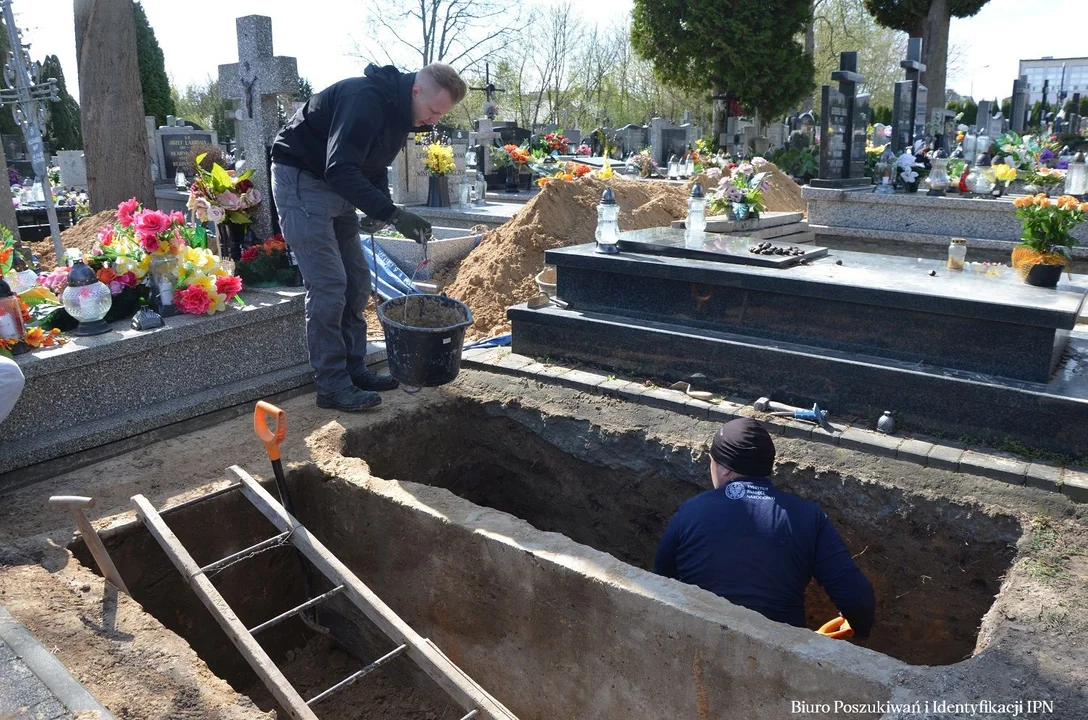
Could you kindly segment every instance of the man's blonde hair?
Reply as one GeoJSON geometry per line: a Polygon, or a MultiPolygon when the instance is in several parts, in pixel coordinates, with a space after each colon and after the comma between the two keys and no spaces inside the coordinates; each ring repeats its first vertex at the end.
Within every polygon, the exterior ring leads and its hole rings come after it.
{"type": "Polygon", "coordinates": [[[419,76],[431,79],[437,87],[446,90],[454,104],[460,103],[467,94],[467,85],[452,66],[442,63],[431,63],[419,71],[419,76]]]}

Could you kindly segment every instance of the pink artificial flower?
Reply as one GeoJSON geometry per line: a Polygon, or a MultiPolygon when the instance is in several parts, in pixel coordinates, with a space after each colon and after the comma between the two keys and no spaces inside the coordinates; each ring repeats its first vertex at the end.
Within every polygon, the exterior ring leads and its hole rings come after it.
{"type": "Polygon", "coordinates": [[[262,197],[258,189],[254,187],[247,191],[246,197],[250,206],[254,206],[260,204],[262,197]]]}
{"type": "Polygon", "coordinates": [[[182,226],[184,226],[185,222],[185,216],[182,212],[178,211],[174,211],[169,216],[171,223],[182,226]]]}
{"type": "Polygon", "coordinates": [[[139,209],[139,201],[135,198],[131,198],[130,200],[120,203],[117,212],[119,221],[122,227],[130,227],[133,223],[134,219],[133,215],[139,209]]]}
{"type": "Polygon", "coordinates": [[[226,212],[222,207],[216,206],[210,206],[207,211],[207,215],[209,220],[216,224],[222,223],[226,218],[226,212]]]}
{"type": "Polygon", "coordinates": [[[182,313],[194,315],[201,315],[206,314],[211,307],[212,302],[210,297],[203,287],[196,285],[191,285],[182,290],[175,293],[175,304],[182,313]]]}
{"type": "Polygon", "coordinates": [[[138,233],[137,236],[142,248],[148,253],[153,253],[159,251],[159,240],[157,235],[145,233],[138,233]]]}
{"type": "Polygon", "coordinates": [[[241,199],[238,195],[230,191],[226,191],[218,197],[218,203],[220,206],[229,210],[237,210],[241,209],[241,199]]]}
{"type": "Polygon", "coordinates": [[[115,236],[114,225],[105,225],[99,232],[98,239],[103,246],[109,246],[112,242],[115,236]]]}
{"type": "Polygon", "coordinates": [[[125,287],[122,283],[118,282],[115,278],[115,280],[111,281],[108,286],[112,295],[116,296],[116,295],[120,294],[125,287]]]}
{"type": "Polygon", "coordinates": [[[92,251],[92,255],[99,256],[104,254],[103,250],[100,248],[94,248],[92,251]]]}
{"type": "Polygon", "coordinates": [[[218,293],[226,295],[228,301],[234,298],[242,288],[242,283],[240,278],[236,276],[218,276],[215,281],[216,285],[216,289],[218,293]]]}
{"type": "Polygon", "coordinates": [[[170,226],[170,217],[162,211],[155,210],[153,211],[144,211],[134,216],[134,226],[137,233],[142,235],[145,234],[157,235],[166,231],[170,226]]]}
{"type": "Polygon", "coordinates": [[[126,287],[134,287],[137,283],[137,278],[132,270],[118,276],[114,280],[114,282],[118,282],[126,287]]]}

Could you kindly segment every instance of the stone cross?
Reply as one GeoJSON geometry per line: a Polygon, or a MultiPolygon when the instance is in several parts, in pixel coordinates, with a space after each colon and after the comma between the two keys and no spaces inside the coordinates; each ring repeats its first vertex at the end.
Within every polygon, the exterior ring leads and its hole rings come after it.
{"type": "Polygon", "coordinates": [[[274,209],[268,173],[268,149],[278,130],[277,95],[296,92],[298,85],[297,60],[292,57],[275,57],[273,53],[271,18],[257,15],[236,18],[239,63],[219,65],[219,91],[224,99],[241,101],[235,114],[238,145],[245,159],[245,167],[254,171],[251,179],[262,196],[262,203],[254,209],[254,229],[260,239],[272,236],[274,209]]]}
{"type": "Polygon", "coordinates": [[[865,155],[865,142],[869,118],[868,95],[857,95],[857,87],[865,81],[865,76],[858,73],[858,52],[841,52],[839,70],[832,71],[832,80],[838,81],[838,90],[828,85],[822,87],[820,162],[819,176],[811,181],[812,187],[839,188],[871,185],[871,179],[864,177],[865,155]]]}
{"type": "Polygon", "coordinates": [[[893,113],[893,151],[900,153],[910,148],[917,138],[925,136],[927,116],[927,105],[928,89],[920,83],[920,74],[926,70],[926,65],[921,62],[922,54],[922,38],[909,38],[907,58],[899,63],[905,71],[905,80],[896,84],[893,113]]]}

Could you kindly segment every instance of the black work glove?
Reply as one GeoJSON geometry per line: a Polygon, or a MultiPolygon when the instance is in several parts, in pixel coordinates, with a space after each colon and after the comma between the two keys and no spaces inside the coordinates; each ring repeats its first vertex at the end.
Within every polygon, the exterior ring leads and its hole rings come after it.
{"type": "Polygon", "coordinates": [[[360,222],[360,231],[364,234],[372,235],[383,229],[388,223],[388,221],[384,221],[364,215],[360,222]]]}
{"type": "Polygon", "coordinates": [[[398,208],[391,217],[390,221],[402,235],[415,241],[421,243],[430,238],[432,231],[432,226],[430,222],[417,215],[398,208]]]}

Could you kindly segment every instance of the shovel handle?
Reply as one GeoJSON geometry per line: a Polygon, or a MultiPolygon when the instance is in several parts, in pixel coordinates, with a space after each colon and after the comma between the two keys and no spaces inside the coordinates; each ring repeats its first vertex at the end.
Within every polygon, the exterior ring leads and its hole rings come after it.
{"type": "Polygon", "coordinates": [[[284,441],[287,432],[286,415],[282,409],[265,401],[257,401],[254,413],[254,430],[257,437],[265,446],[270,461],[280,461],[280,450],[279,445],[284,441]],[[270,429],[268,421],[269,417],[273,418],[273,425],[270,429]]]}

